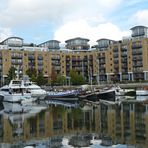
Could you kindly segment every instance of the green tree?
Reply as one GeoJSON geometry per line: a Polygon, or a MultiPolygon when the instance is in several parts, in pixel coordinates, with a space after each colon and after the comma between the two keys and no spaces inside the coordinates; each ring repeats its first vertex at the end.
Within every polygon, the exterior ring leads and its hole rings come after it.
{"type": "Polygon", "coordinates": [[[80,74],[78,74],[73,68],[70,72],[71,83],[74,85],[81,85],[85,83],[84,77],[80,74]]]}
{"type": "Polygon", "coordinates": [[[31,81],[36,82],[37,80],[37,70],[35,69],[28,69],[26,72],[26,74],[30,77],[31,81]]]}
{"type": "Polygon", "coordinates": [[[64,76],[60,75],[58,75],[56,81],[57,84],[62,85],[66,83],[66,78],[64,76]]]}
{"type": "Polygon", "coordinates": [[[47,82],[43,75],[43,73],[39,73],[36,80],[38,85],[45,85],[47,82]]]}
{"type": "Polygon", "coordinates": [[[6,81],[7,85],[11,80],[16,78],[16,72],[15,74],[16,68],[15,67],[11,67],[8,72],[8,73],[7,77],[8,76],[6,81]]]}

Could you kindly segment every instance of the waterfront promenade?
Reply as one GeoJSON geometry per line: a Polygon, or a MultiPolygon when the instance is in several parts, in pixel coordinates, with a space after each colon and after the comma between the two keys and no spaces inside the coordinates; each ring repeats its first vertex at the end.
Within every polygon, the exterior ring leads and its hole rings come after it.
{"type": "MultiPolygon", "coordinates": [[[[148,82],[140,82],[136,83],[111,83],[105,84],[93,85],[89,85],[85,84],[88,86],[88,89],[91,88],[89,89],[94,88],[101,88],[117,85],[121,87],[122,88],[129,89],[133,88],[132,89],[140,88],[141,87],[148,86],[148,82]]],[[[63,86],[54,86],[54,89],[58,90],[65,89],[76,89],[81,88],[81,86],[77,86],[69,85],[71,86],[65,85],[61,85],[63,86]]],[[[51,86],[43,86],[44,89],[48,91],[51,89],[51,86]]]]}

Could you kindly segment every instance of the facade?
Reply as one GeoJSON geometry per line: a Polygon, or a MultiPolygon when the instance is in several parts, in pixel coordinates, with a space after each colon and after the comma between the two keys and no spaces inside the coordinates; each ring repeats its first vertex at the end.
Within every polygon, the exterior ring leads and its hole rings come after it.
{"type": "Polygon", "coordinates": [[[21,74],[25,74],[27,69],[37,69],[38,73],[42,72],[46,78],[50,79],[53,71],[54,70],[57,75],[62,75],[68,78],[71,69],[75,69],[80,75],[81,73],[89,83],[92,79],[95,83],[96,80],[98,83],[105,83],[137,81],[148,81],[148,28],[144,26],[136,26],[130,29],[132,32],[131,37],[124,39],[120,41],[115,41],[108,39],[101,39],[97,40],[98,44],[91,47],[88,43],[90,39],[81,38],[79,37],[72,39],[67,40],[65,46],[67,50],[60,49],[59,41],[55,40],[50,40],[46,42],[36,45],[32,43],[28,44],[24,43],[23,39],[18,37],[11,37],[7,39],[0,43],[0,73],[1,83],[3,83],[6,77],[11,66],[13,66],[18,69],[21,74]]]}
{"type": "Polygon", "coordinates": [[[100,44],[100,42],[98,42],[98,46],[96,46],[97,52],[98,69],[98,73],[99,81],[102,82],[108,82],[137,81],[147,81],[148,79],[148,40],[147,36],[148,32],[148,28],[143,26],[137,26],[130,29],[132,30],[132,34],[130,38],[124,39],[120,41],[112,41],[108,40],[108,43],[107,41],[101,49],[100,44]]]}
{"type": "Polygon", "coordinates": [[[48,41],[47,41],[38,45],[40,47],[48,48],[50,50],[59,50],[60,48],[59,44],[60,42],[56,40],[50,40],[48,41]]]}
{"type": "Polygon", "coordinates": [[[78,50],[88,50],[90,47],[89,43],[88,45],[89,39],[77,37],[77,38],[70,39],[65,41],[67,43],[66,46],[67,49],[78,50]]]}

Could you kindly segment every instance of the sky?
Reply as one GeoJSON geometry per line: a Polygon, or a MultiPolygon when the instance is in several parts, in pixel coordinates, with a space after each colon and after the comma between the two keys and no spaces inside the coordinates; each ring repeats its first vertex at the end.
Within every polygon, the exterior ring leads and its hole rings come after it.
{"type": "Polygon", "coordinates": [[[106,38],[114,40],[119,40],[126,36],[130,36],[131,32],[130,28],[131,28],[137,25],[143,25],[148,27],[148,0],[1,0],[0,7],[0,42],[8,37],[15,36],[23,38],[25,43],[32,43],[39,44],[49,40],[59,40],[63,44],[66,40],[77,37],[81,37],[86,38],[90,40],[89,44],[95,45],[97,40],[101,38],[106,38]]]}

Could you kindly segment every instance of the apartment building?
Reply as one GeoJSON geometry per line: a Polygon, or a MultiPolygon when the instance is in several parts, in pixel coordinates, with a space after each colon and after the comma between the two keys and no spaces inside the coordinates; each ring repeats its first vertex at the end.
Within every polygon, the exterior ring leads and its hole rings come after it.
{"type": "Polygon", "coordinates": [[[23,39],[19,37],[11,37],[6,39],[0,43],[0,72],[1,84],[7,76],[9,70],[12,65],[17,68],[20,73],[25,74],[27,69],[36,69],[38,73],[42,72],[46,78],[50,79],[53,71],[54,70],[56,74],[62,75],[69,78],[69,74],[71,69],[75,69],[79,74],[82,74],[85,79],[89,82],[94,81],[100,83],[107,83],[131,81],[148,81],[148,28],[144,26],[136,26],[131,29],[131,37],[125,38],[119,41],[110,40],[105,38],[97,40],[97,45],[90,47],[89,43],[89,39],[79,37],[71,39],[65,41],[66,45],[65,44],[66,49],[60,49],[60,41],[54,40],[50,40],[42,43],[38,45],[31,43],[24,43],[23,39]]]}
{"type": "MultiPolygon", "coordinates": [[[[75,69],[79,74],[82,74],[87,81],[90,81],[93,76],[95,71],[95,67],[94,66],[96,61],[92,52],[88,50],[89,45],[87,44],[88,40],[87,41],[85,46],[85,43],[86,39],[78,38],[69,40],[75,43],[75,39],[76,40],[76,44],[77,45],[73,44],[78,47],[78,43],[79,44],[79,48],[83,50],[59,50],[59,44],[60,42],[55,40],[51,40],[40,44],[38,45],[32,44],[34,43],[28,44],[24,43],[22,38],[16,37],[10,37],[3,41],[0,45],[0,69],[1,83],[4,82],[9,70],[12,66],[16,68],[21,74],[25,74],[28,69],[36,69],[38,73],[42,72],[46,78],[50,79],[53,71],[54,70],[57,75],[62,75],[68,78],[71,69],[75,69]]],[[[67,46],[69,46],[69,42],[70,41],[66,41],[67,43],[66,47],[67,46]]]]}
{"type": "Polygon", "coordinates": [[[109,82],[116,81],[120,82],[125,81],[147,81],[148,79],[148,28],[144,26],[136,26],[132,28],[131,29],[132,32],[131,37],[126,38],[122,38],[124,39],[120,41],[114,41],[107,39],[102,39],[97,41],[98,45],[94,46],[97,50],[98,51],[97,56],[98,65],[99,69],[98,68],[99,77],[99,81],[102,82],[109,82]]]}

